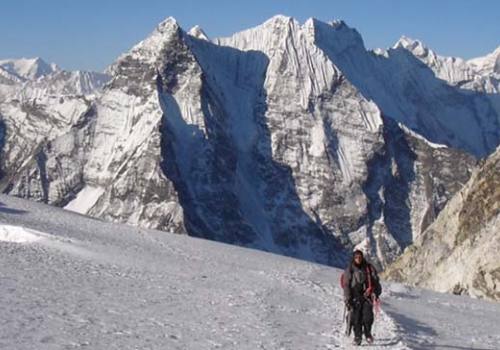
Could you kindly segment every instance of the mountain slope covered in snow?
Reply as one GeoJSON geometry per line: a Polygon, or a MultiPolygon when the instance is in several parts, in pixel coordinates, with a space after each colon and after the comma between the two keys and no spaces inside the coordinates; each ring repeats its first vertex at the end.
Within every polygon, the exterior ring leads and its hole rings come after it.
{"type": "MultiPolygon", "coordinates": [[[[258,349],[324,349],[351,348],[351,340],[344,336],[342,292],[339,287],[340,270],[280,256],[179,235],[166,235],[161,232],[124,225],[108,223],[42,204],[0,195],[0,341],[2,349],[49,349],[83,347],[95,349],[258,349]]],[[[382,311],[377,316],[374,327],[375,343],[370,349],[444,349],[457,348],[496,349],[500,344],[497,328],[500,312],[500,305],[464,297],[434,293],[383,282],[382,311]]]]}
{"type": "Polygon", "coordinates": [[[489,99],[492,106],[496,111],[497,116],[500,116],[500,47],[484,57],[480,57],[466,61],[460,58],[454,57],[445,57],[437,54],[420,41],[411,39],[403,36],[395,45],[394,48],[402,48],[407,50],[431,69],[437,77],[445,81],[451,85],[464,90],[479,92],[489,99]]]}
{"type": "Polygon", "coordinates": [[[366,51],[359,33],[342,22],[325,23],[312,19],[301,25],[292,18],[277,15],[259,26],[212,42],[199,26],[186,33],[172,17],[164,20],[149,36],[122,55],[107,71],[112,78],[96,96],[44,94],[38,98],[38,88],[23,90],[30,100],[10,99],[11,103],[0,105],[0,128],[3,144],[0,154],[0,187],[2,192],[60,206],[99,218],[232,243],[332,265],[343,265],[352,247],[364,247],[380,268],[391,262],[429,226],[452,195],[467,181],[478,157],[488,154],[500,143],[499,119],[489,99],[480,92],[467,92],[444,82],[405,48],[391,49],[383,55],[366,51]]]}

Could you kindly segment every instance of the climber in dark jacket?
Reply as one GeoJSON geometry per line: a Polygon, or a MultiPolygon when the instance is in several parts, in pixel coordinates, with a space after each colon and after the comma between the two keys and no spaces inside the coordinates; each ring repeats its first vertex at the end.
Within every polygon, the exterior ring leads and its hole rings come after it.
{"type": "Polygon", "coordinates": [[[373,338],[371,331],[374,319],[373,308],[373,304],[378,298],[381,293],[381,287],[376,269],[369,263],[365,259],[361,250],[355,250],[353,254],[353,258],[351,262],[344,272],[344,296],[347,309],[352,313],[351,322],[354,332],[354,344],[360,345],[362,340],[363,332],[368,343],[373,343],[373,338]]]}

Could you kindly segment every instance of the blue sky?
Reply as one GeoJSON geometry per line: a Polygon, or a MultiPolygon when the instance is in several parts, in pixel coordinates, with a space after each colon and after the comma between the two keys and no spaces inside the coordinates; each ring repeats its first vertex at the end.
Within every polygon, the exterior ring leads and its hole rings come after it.
{"type": "Polygon", "coordinates": [[[303,23],[310,16],[325,21],[342,19],[361,33],[367,48],[390,48],[402,34],[421,40],[439,54],[469,58],[485,55],[500,45],[500,0],[494,0],[338,0],[253,0],[247,1],[225,0],[216,1],[174,0],[17,0],[0,2],[0,58],[31,57],[39,56],[66,69],[102,70],[114,61],[116,57],[147,36],[161,20],[170,16],[175,17],[183,28],[187,30],[198,23],[210,37],[225,36],[257,25],[276,14],[291,16],[303,23]]]}

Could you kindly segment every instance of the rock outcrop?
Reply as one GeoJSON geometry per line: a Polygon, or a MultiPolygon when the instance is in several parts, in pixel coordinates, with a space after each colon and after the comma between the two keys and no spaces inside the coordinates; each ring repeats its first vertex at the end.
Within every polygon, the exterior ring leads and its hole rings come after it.
{"type": "Polygon", "coordinates": [[[500,262],[498,258],[498,252],[500,248],[500,148],[476,169],[468,182],[448,203],[436,220],[385,272],[387,278],[440,291],[488,298],[500,301],[500,262]]]}

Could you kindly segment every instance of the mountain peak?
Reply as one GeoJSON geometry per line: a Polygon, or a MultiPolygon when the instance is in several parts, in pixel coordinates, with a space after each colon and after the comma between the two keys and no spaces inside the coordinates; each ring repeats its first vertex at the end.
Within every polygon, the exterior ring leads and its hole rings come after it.
{"type": "Polygon", "coordinates": [[[393,49],[403,48],[410,51],[416,55],[420,56],[425,55],[427,55],[430,50],[429,50],[425,44],[424,44],[419,40],[413,39],[404,35],[396,42],[396,43],[393,47],[393,49]]]}
{"type": "Polygon", "coordinates": [[[321,25],[330,26],[334,28],[336,28],[345,24],[343,21],[339,20],[335,20],[328,22],[324,22],[316,18],[312,17],[310,17],[305,21],[304,26],[304,27],[309,28],[314,28],[321,25]]]}
{"type": "Polygon", "coordinates": [[[362,37],[356,29],[348,26],[343,20],[334,20],[327,23],[313,19],[316,42],[321,46],[327,47],[337,53],[339,53],[346,49],[355,47],[362,52],[366,51],[362,37]]]}
{"type": "Polygon", "coordinates": [[[170,28],[174,26],[177,26],[178,28],[178,23],[176,19],[173,17],[169,16],[158,24],[157,26],[157,30],[159,30],[159,31],[165,28],[170,28]]]}
{"type": "Polygon", "coordinates": [[[347,26],[347,25],[343,20],[339,20],[338,19],[334,20],[328,23],[334,28],[338,28],[343,26],[347,26]]]}
{"type": "Polygon", "coordinates": [[[195,26],[191,28],[188,32],[188,34],[198,39],[203,40],[209,41],[209,39],[205,32],[203,30],[199,25],[195,25],[195,26]]]}
{"type": "Polygon", "coordinates": [[[26,58],[14,59],[0,60],[0,65],[3,69],[16,76],[22,79],[30,80],[39,78],[42,76],[52,73],[57,70],[55,63],[50,65],[43,60],[39,56],[34,58],[26,58]]]}
{"type": "Polygon", "coordinates": [[[292,17],[280,14],[279,14],[272,17],[264,23],[288,23],[296,20],[292,17]]]}
{"type": "Polygon", "coordinates": [[[177,33],[180,28],[180,26],[175,18],[171,17],[167,17],[167,18],[158,24],[155,29],[147,39],[142,42],[144,42],[153,37],[154,37],[158,38],[167,36],[167,37],[171,36],[172,33],[177,33]]]}
{"type": "Polygon", "coordinates": [[[256,28],[277,28],[300,27],[300,23],[294,18],[289,16],[281,15],[275,15],[266,21],[262,24],[257,26],[256,28]]]}
{"type": "MultiPolygon", "coordinates": [[[[130,56],[136,59],[148,61],[155,61],[162,47],[168,42],[174,38],[179,36],[181,29],[175,18],[171,17],[167,17],[166,19],[159,23],[150,35],[145,39],[137,44],[128,52],[119,57],[117,61],[121,60],[128,56],[130,56]]],[[[108,74],[113,71],[113,64],[107,71],[108,74]]]]}

